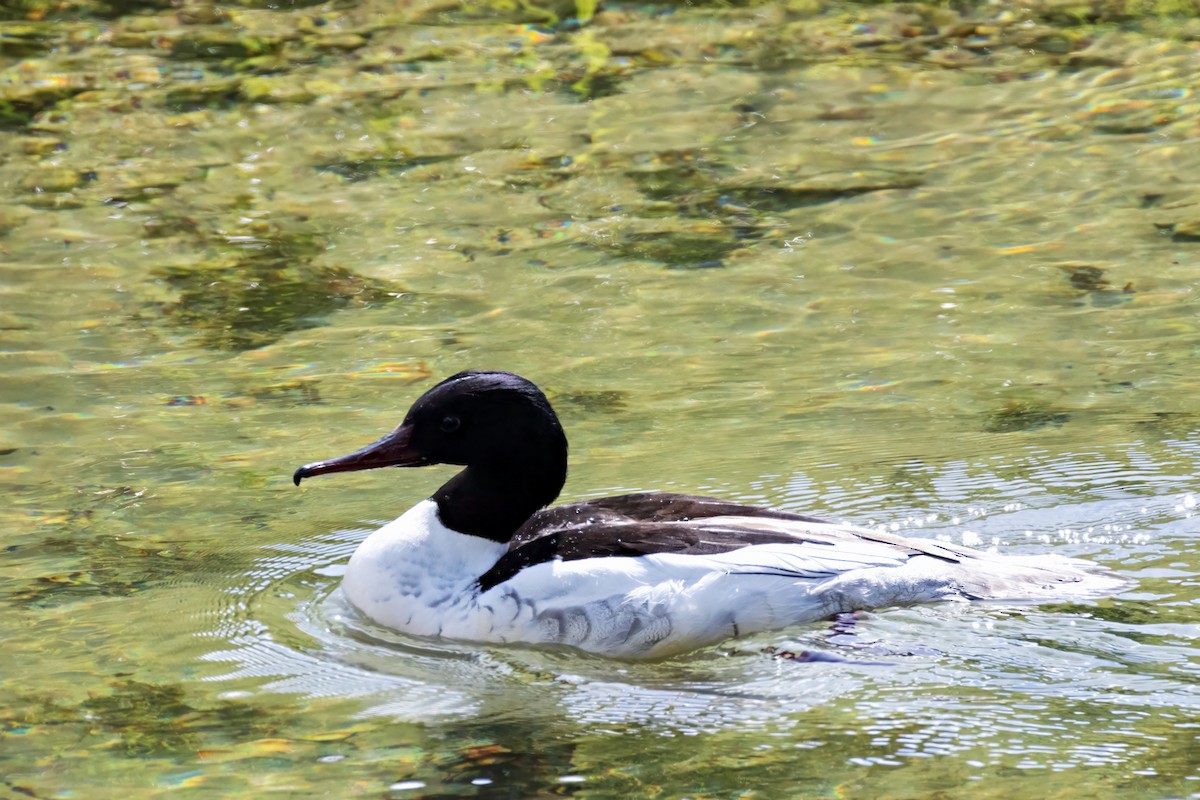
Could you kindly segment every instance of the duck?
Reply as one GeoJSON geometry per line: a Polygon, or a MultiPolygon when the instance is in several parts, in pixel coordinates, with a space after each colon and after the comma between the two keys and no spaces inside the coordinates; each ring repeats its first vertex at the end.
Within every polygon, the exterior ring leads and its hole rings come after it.
{"type": "Polygon", "coordinates": [[[505,371],[464,371],[445,379],[417,398],[398,427],[374,443],[343,456],[306,464],[294,472],[294,483],[321,475],[388,467],[461,466],[461,470],[431,495],[362,540],[347,564],[340,589],[355,609],[377,625],[406,634],[476,643],[565,646],[612,659],[660,660],[729,640],[876,609],[948,601],[1055,601],[1095,597],[1121,590],[1124,580],[1092,562],[1058,556],[1000,555],[934,539],[906,537],[791,512],[678,493],[639,492],[551,506],[566,484],[569,442],[547,396],[532,381],[505,371]]]}

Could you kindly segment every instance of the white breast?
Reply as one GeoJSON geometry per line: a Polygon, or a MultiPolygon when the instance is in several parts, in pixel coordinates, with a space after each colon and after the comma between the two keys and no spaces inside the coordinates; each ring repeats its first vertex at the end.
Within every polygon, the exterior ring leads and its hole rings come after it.
{"type": "Polygon", "coordinates": [[[470,634],[480,623],[474,601],[473,581],[491,567],[507,549],[507,545],[448,529],[440,522],[434,500],[425,500],[413,507],[400,517],[372,534],[361,544],[350,559],[342,585],[349,600],[368,617],[389,628],[420,635],[440,635],[455,638],[476,638],[470,634]]]}

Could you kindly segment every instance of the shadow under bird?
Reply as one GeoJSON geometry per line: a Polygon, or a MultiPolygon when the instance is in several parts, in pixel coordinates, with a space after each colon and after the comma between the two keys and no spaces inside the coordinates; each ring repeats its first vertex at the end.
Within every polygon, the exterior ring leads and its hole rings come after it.
{"type": "Polygon", "coordinates": [[[1127,582],[1091,562],[1054,556],[1002,556],[934,540],[902,537],[776,510],[681,494],[636,493],[550,507],[566,481],[568,444],[561,425],[545,395],[530,381],[508,372],[467,371],[444,380],[418,398],[399,427],[380,440],[349,455],[305,465],[294,473],[294,482],[326,473],[446,464],[465,467],[433,494],[364,540],[350,559],[341,587],[352,604],[377,624],[410,634],[483,642],[569,645],[604,656],[629,659],[661,658],[739,636],[825,619],[842,612],[950,600],[1034,601],[1076,599],[1120,591],[1127,582]]]}

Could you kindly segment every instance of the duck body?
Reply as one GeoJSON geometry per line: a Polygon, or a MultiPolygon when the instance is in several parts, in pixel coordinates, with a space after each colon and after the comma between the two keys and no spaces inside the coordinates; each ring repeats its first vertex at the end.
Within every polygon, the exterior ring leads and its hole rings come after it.
{"type": "Polygon", "coordinates": [[[1087,562],[1056,557],[1000,556],[933,540],[905,538],[792,513],[681,494],[643,493],[602,498],[548,508],[566,479],[566,440],[546,398],[530,382],[509,373],[459,373],[425,393],[394,433],[351,455],[301,467],[294,480],[330,472],[454,462],[467,467],[437,492],[365,539],[351,558],[341,587],[353,605],[378,624],[410,634],[483,642],[568,645],[605,656],[627,659],[661,658],[731,638],[824,619],[841,612],[955,599],[1027,601],[1088,597],[1120,590],[1124,581],[1087,562]]]}

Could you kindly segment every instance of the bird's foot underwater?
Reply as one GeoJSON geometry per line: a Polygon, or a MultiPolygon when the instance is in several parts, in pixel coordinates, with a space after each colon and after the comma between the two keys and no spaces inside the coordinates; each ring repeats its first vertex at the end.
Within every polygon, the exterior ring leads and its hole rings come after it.
{"type": "MultiPolygon", "coordinates": [[[[858,611],[836,613],[831,618],[827,639],[831,645],[852,648],[870,653],[874,650],[880,650],[874,642],[863,642],[858,635],[857,623],[867,616],[866,612],[858,611]]],[[[803,650],[799,651],[783,650],[768,646],[764,651],[778,660],[783,660],[798,663],[840,663],[867,666],[895,666],[894,662],[861,660],[845,657],[824,651],[803,650]]]]}
{"type": "Polygon", "coordinates": [[[769,647],[766,651],[778,660],[788,661],[796,663],[838,663],[865,666],[895,666],[895,662],[875,661],[866,661],[846,658],[826,652],[805,650],[797,652],[785,650],[777,651],[769,647]]]}

